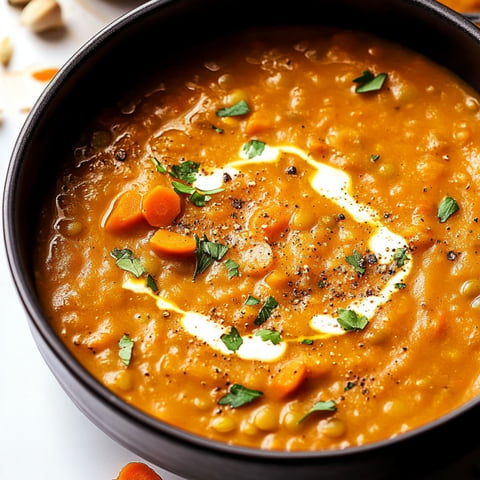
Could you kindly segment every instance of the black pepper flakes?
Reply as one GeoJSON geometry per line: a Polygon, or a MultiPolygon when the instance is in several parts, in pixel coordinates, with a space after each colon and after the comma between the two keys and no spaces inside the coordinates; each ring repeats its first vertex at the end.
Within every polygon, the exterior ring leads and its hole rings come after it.
{"type": "Polygon", "coordinates": [[[115,155],[115,159],[118,161],[123,162],[125,161],[127,157],[127,153],[125,149],[122,148],[117,151],[115,155]]]}
{"type": "Polygon", "coordinates": [[[458,253],[451,250],[447,254],[447,258],[449,261],[453,261],[457,259],[458,253]]]}
{"type": "Polygon", "coordinates": [[[289,166],[286,171],[287,174],[290,175],[296,175],[297,173],[297,168],[294,166],[289,166]]]}

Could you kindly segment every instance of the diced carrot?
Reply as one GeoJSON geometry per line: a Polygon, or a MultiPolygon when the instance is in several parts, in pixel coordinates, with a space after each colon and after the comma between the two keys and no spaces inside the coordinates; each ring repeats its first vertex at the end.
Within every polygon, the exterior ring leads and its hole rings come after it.
{"type": "Polygon", "coordinates": [[[283,365],[273,379],[272,384],[272,393],[279,398],[284,398],[290,395],[300,388],[300,387],[308,377],[308,368],[303,360],[293,359],[283,365]]]}
{"type": "Polygon", "coordinates": [[[152,249],[156,254],[162,256],[162,255],[185,256],[193,255],[196,248],[196,243],[195,238],[175,232],[164,229],[158,229],[150,239],[149,242],[152,249]]]}
{"type": "Polygon", "coordinates": [[[147,465],[141,462],[130,462],[123,467],[118,475],[117,480],[162,480],[160,476],[151,468],[147,465]]]}
{"type": "Polygon", "coordinates": [[[291,213],[289,211],[277,206],[272,206],[259,209],[257,213],[252,216],[249,226],[249,229],[254,231],[254,233],[259,233],[270,243],[278,241],[282,234],[283,234],[287,231],[291,217],[291,213]]]}
{"type": "Polygon", "coordinates": [[[32,77],[36,80],[42,82],[47,82],[51,80],[57,73],[58,72],[58,68],[44,68],[46,69],[39,70],[32,72],[32,77]]]}
{"type": "Polygon", "coordinates": [[[145,218],[149,224],[155,227],[165,227],[171,224],[174,219],[178,216],[181,210],[181,202],[180,197],[172,188],[160,185],[156,185],[144,195],[142,211],[145,218]]]}
{"type": "Polygon", "coordinates": [[[272,114],[264,111],[256,111],[251,114],[248,120],[245,128],[245,132],[250,135],[253,135],[261,133],[271,128],[272,126],[272,114]]]}
{"type": "Polygon", "coordinates": [[[141,208],[142,200],[141,194],[134,190],[128,190],[121,195],[115,203],[105,223],[105,229],[110,232],[115,233],[119,233],[127,231],[141,224],[144,220],[141,208]]]}

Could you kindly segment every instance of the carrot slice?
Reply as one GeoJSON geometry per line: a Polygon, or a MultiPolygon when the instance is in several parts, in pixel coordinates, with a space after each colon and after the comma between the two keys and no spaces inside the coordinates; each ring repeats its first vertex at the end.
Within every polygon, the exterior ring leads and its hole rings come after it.
{"type": "Polygon", "coordinates": [[[247,122],[245,130],[246,134],[252,135],[262,133],[268,129],[272,128],[273,123],[271,114],[263,111],[257,111],[252,113],[247,122]]]}
{"type": "Polygon", "coordinates": [[[162,480],[161,478],[155,471],[145,464],[141,462],[130,462],[123,467],[118,475],[117,480],[162,480]]]}
{"type": "Polygon", "coordinates": [[[287,397],[299,389],[306,379],[308,374],[308,369],[306,364],[301,360],[293,359],[283,365],[280,370],[275,376],[272,383],[274,395],[280,398],[287,397]]]}
{"type": "Polygon", "coordinates": [[[167,227],[178,216],[181,210],[181,203],[180,196],[171,188],[161,185],[157,185],[147,192],[143,198],[143,214],[148,223],[152,226],[157,227],[167,227]]]}
{"type": "Polygon", "coordinates": [[[283,209],[280,206],[274,205],[263,207],[256,212],[252,216],[249,223],[249,229],[255,233],[260,233],[270,244],[279,240],[281,236],[287,232],[291,217],[291,213],[287,210],[283,209]]]}
{"type": "Polygon", "coordinates": [[[150,239],[149,242],[151,247],[156,254],[162,256],[162,255],[185,256],[193,255],[196,248],[196,243],[195,238],[175,232],[163,229],[158,229],[150,239]]]}
{"type": "Polygon", "coordinates": [[[134,227],[135,227],[145,221],[141,210],[142,198],[138,192],[134,190],[128,190],[120,196],[114,205],[105,223],[105,229],[110,232],[115,233],[119,233],[127,231],[134,227]]]}

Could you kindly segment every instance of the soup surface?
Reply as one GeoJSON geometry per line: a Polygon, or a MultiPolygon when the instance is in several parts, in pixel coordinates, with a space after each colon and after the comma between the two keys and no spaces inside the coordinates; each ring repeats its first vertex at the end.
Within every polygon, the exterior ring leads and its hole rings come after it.
{"type": "Polygon", "coordinates": [[[360,32],[296,29],[252,32],[191,53],[105,111],[82,134],[41,214],[36,262],[38,290],[52,326],[81,364],[117,395],[151,415],[189,431],[221,441],[267,449],[310,450],[347,448],[395,436],[444,415],[479,394],[480,238],[479,214],[480,114],[478,96],[453,75],[415,53],[360,32]]]}

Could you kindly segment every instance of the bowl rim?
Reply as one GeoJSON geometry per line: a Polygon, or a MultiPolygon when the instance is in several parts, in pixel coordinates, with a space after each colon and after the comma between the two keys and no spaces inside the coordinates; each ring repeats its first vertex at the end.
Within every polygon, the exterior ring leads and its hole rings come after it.
{"type": "MultiPolygon", "coordinates": [[[[40,335],[54,355],[84,387],[105,404],[149,430],[205,450],[210,450],[239,457],[254,457],[273,461],[343,458],[368,452],[377,451],[382,447],[389,447],[409,440],[446,423],[477,406],[480,402],[480,395],[443,416],[426,424],[393,437],[343,449],[310,451],[306,450],[297,451],[271,450],[230,444],[198,435],[153,417],[123,400],[94,378],[76,359],[50,327],[39,306],[34,289],[23,273],[25,266],[18,248],[17,238],[18,234],[15,224],[15,193],[22,167],[21,160],[24,151],[28,146],[28,139],[38,120],[42,117],[50,102],[82,61],[88,58],[91,52],[139,19],[148,16],[151,12],[177,2],[177,0],[149,0],[122,15],[95,34],[69,58],[39,96],[21,128],[10,157],[4,186],[2,215],[4,244],[6,248],[8,266],[18,295],[30,322],[30,327],[40,335]]],[[[442,4],[428,0],[410,0],[410,4],[429,11],[432,16],[439,16],[452,23],[468,34],[480,39],[480,30],[463,15],[442,4]]]]}

